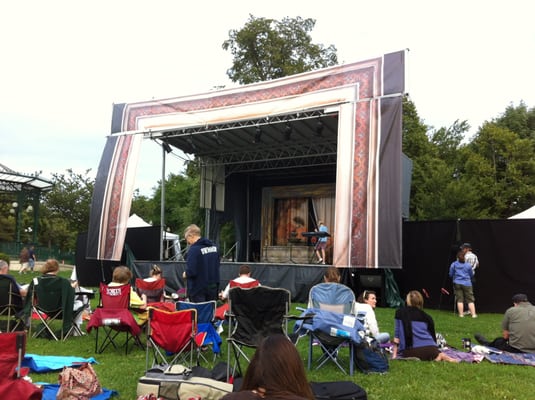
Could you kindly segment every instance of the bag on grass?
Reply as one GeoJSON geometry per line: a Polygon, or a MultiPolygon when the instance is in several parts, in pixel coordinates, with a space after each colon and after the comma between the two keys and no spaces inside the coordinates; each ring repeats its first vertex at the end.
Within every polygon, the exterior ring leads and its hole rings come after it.
{"type": "Polygon", "coordinates": [[[372,340],[370,344],[364,339],[361,344],[355,347],[354,358],[355,365],[364,373],[386,373],[389,369],[389,365],[388,358],[384,349],[380,347],[376,340],[372,340]]]}
{"type": "Polygon", "coordinates": [[[60,387],[55,398],[58,400],[86,400],[103,392],[97,376],[91,364],[87,363],[80,363],[80,365],[76,367],[64,367],[62,371],[59,375],[59,381],[60,387]]]}
{"type": "Polygon", "coordinates": [[[316,400],[367,400],[367,393],[364,389],[353,382],[349,381],[337,381],[333,382],[309,382],[313,393],[316,400]]]}

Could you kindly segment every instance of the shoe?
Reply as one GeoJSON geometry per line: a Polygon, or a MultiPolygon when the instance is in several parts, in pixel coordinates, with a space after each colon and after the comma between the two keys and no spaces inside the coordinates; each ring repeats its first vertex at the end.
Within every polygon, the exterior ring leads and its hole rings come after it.
{"type": "Polygon", "coordinates": [[[485,346],[489,346],[490,344],[490,343],[484,336],[479,333],[476,333],[474,336],[478,343],[485,346]]]}
{"type": "Polygon", "coordinates": [[[320,258],[317,262],[319,264],[323,262],[323,259],[320,258]]]}
{"type": "Polygon", "coordinates": [[[325,261],[322,261],[321,264],[325,265],[326,264],[325,261]]]}
{"type": "Polygon", "coordinates": [[[473,317],[471,318],[477,318],[478,317],[477,314],[475,314],[471,316],[473,317]]]}
{"type": "Polygon", "coordinates": [[[463,314],[459,314],[459,316],[460,318],[464,318],[464,315],[463,314]]]}

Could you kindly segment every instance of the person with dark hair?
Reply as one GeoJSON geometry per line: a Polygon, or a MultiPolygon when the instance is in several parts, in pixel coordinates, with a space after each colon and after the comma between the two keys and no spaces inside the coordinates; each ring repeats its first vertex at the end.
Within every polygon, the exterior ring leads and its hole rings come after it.
{"type": "Polygon", "coordinates": [[[303,362],[296,348],[286,336],[278,334],[264,338],[257,349],[251,361],[244,377],[240,391],[226,394],[221,400],[256,400],[260,399],[303,400],[314,400],[314,396],[306,374],[303,362]]]}
{"type": "Polygon", "coordinates": [[[340,283],[341,278],[340,273],[337,267],[333,266],[329,266],[325,271],[324,276],[324,282],[327,282],[340,283]]]}
{"type": "Polygon", "coordinates": [[[251,277],[251,269],[249,265],[240,265],[239,272],[239,276],[228,283],[224,290],[219,293],[219,298],[224,301],[227,300],[230,288],[238,286],[239,287],[246,287],[244,288],[250,287],[261,286],[258,280],[251,277]]]}
{"type": "Polygon", "coordinates": [[[375,310],[377,302],[376,292],[372,290],[364,290],[359,296],[355,305],[355,312],[359,318],[359,314],[363,315],[364,326],[379,343],[386,343],[390,340],[390,336],[388,332],[380,332],[375,314],[375,310]]]}
{"type": "Polygon", "coordinates": [[[496,348],[505,351],[515,353],[535,353],[535,306],[530,303],[526,294],[519,293],[514,295],[512,299],[513,306],[507,309],[504,315],[501,325],[503,331],[501,337],[495,339],[490,343],[485,337],[478,333],[475,334],[475,338],[480,344],[496,348]]]}
{"type": "Polygon", "coordinates": [[[463,251],[459,251],[457,255],[457,260],[450,265],[449,274],[453,281],[458,312],[459,317],[464,317],[464,303],[467,302],[469,310],[473,318],[477,318],[475,306],[475,300],[472,287],[473,269],[470,263],[465,261],[465,254],[463,251]]]}
{"type": "Polygon", "coordinates": [[[436,336],[433,318],[422,310],[424,302],[422,294],[416,290],[412,290],[407,294],[406,301],[407,305],[397,310],[395,314],[395,329],[393,342],[394,344],[392,358],[396,358],[400,355],[405,358],[414,357],[424,361],[438,361],[459,362],[439,350],[436,340],[436,336]]]}
{"type": "MultiPolygon", "coordinates": [[[[130,292],[130,310],[138,325],[143,325],[148,320],[147,299],[145,295],[139,296],[132,286],[130,292]]],[[[126,266],[122,265],[114,268],[112,275],[112,282],[110,282],[108,286],[110,287],[126,285],[131,283],[133,275],[130,269],[126,266]]]]}
{"type": "Polygon", "coordinates": [[[479,266],[479,261],[477,256],[472,250],[472,245],[469,243],[463,243],[460,248],[463,253],[465,261],[466,262],[470,264],[475,276],[475,271],[479,266]]]}
{"type": "Polygon", "coordinates": [[[220,276],[220,256],[217,247],[213,242],[206,238],[201,237],[201,229],[196,225],[192,224],[187,227],[185,231],[184,236],[189,246],[186,262],[186,269],[183,274],[183,278],[187,280],[187,294],[191,302],[201,302],[214,300],[218,299],[220,276]]]}

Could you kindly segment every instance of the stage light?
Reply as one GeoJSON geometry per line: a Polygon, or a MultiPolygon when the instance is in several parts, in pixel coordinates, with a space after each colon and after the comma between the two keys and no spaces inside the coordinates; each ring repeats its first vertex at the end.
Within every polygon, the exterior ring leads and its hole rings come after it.
{"type": "Polygon", "coordinates": [[[293,130],[292,126],[288,123],[287,122],[283,132],[284,134],[285,140],[290,140],[291,132],[292,134],[293,130]]]}
{"type": "Polygon", "coordinates": [[[320,120],[318,120],[315,127],[315,132],[317,136],[322,136],[322,135],[324,128],[323,122],[320,120]]]}
{"type": "Polygon", "coordinates": [[[172,148],[171,147],[166,141],[162,141],[162,146],[164,150],[168,153],[171,153],[172,152],[172,148]]]}
{"type": "Polygon", "coordinates": [[[254,144],[259,143],[261,142],[262,130],[258,125],[255,129],[255,135],[253,141],[254,144]]]}

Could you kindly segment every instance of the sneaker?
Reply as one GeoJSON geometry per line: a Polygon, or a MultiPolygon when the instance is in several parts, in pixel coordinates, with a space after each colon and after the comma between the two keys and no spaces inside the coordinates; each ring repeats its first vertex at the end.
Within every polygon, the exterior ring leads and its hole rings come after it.
{"type": "Polygon", "coordinates": [[[478,317],[477,314],[475,314],[471,316],[473,317],[471,318],[477,318],[478,317]]]}
{"type": "Polygon", "coordinates": [[[459,314],[459,316],[460,318],[464,318],[464,315],[463,314],[459,314]]]}
{"type": "Polygon", "coordinates": [[[479,333],[476,333],[474,336],[478,343],[485,346],[489,346],[490,344],[490,343],[484,336],[479,333]]]}
{"type": "Polygon", "coordinates": [[[323,262],[323,259],[320,258],[317,262],[319,264],[323,262]]]}

